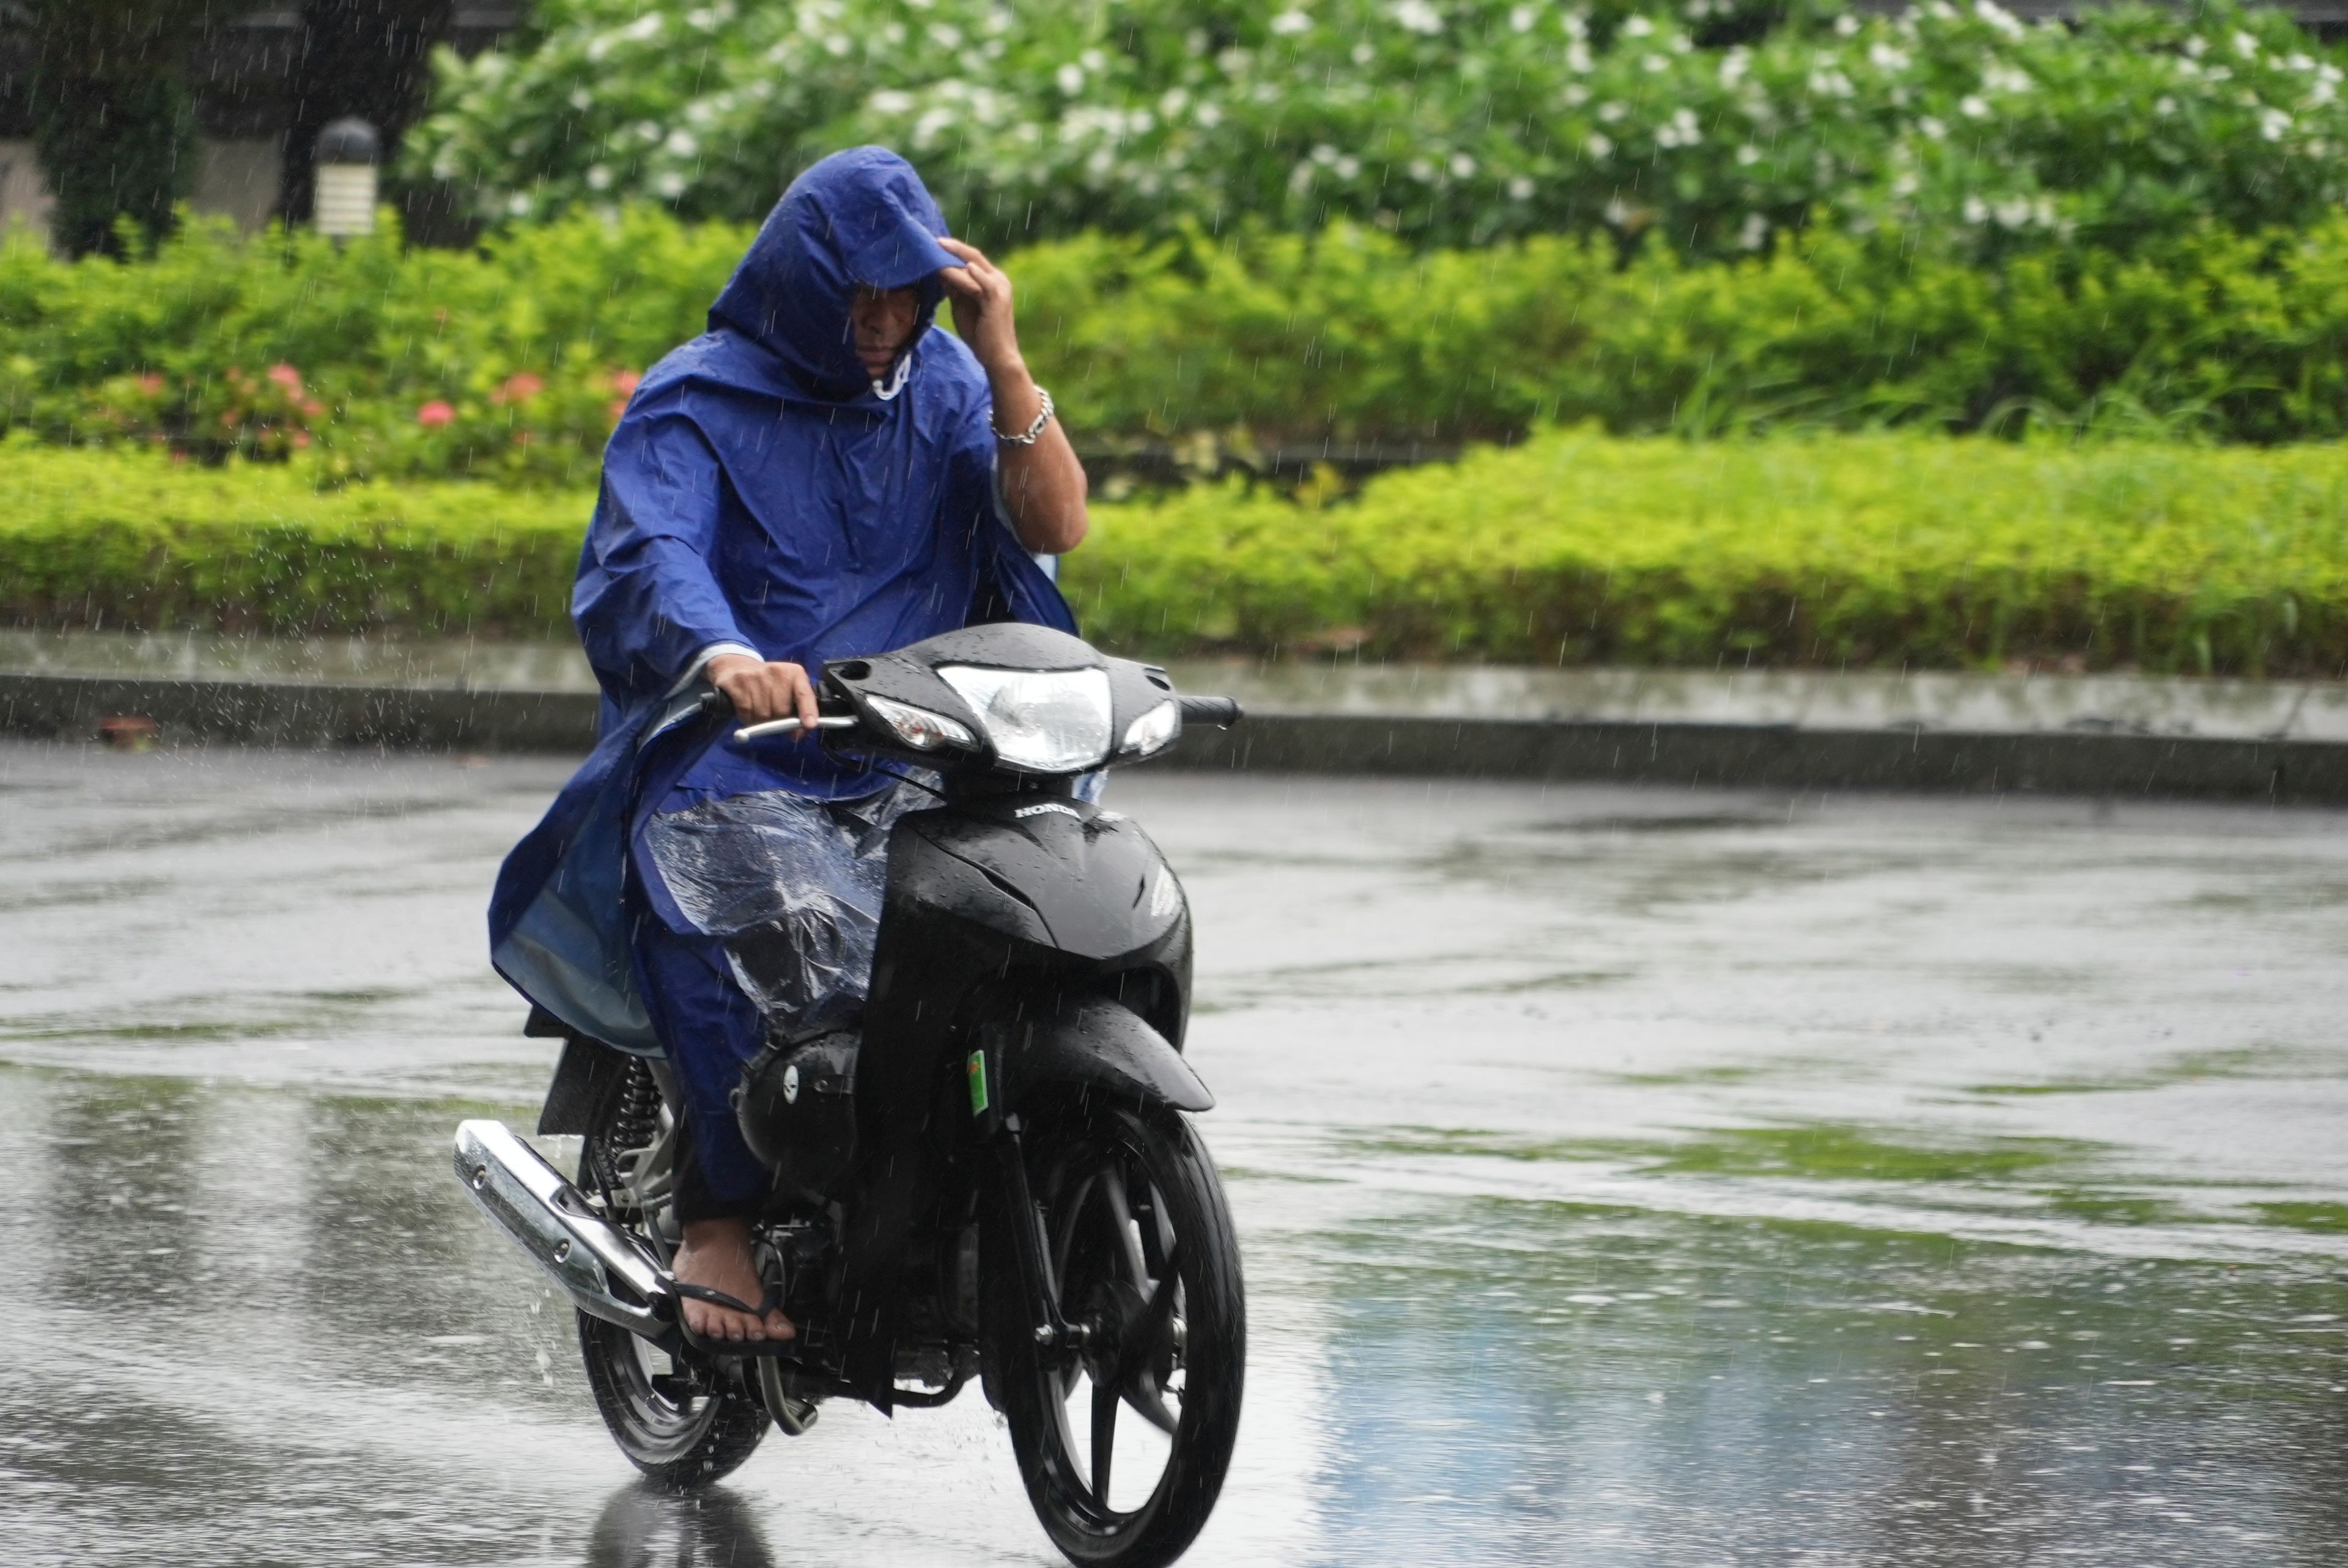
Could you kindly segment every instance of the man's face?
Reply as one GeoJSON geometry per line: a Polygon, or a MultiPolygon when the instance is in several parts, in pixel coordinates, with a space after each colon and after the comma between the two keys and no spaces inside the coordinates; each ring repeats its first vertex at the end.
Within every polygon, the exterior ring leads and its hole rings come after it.
{"type": "Polygon", "coordinates": [[[885,379],[897,357],[912,336],[919,316],[919,296],[913,288],[881,290],[859,286],[850,310],[855,350],[869,376],[876,381],[885,379]]]}

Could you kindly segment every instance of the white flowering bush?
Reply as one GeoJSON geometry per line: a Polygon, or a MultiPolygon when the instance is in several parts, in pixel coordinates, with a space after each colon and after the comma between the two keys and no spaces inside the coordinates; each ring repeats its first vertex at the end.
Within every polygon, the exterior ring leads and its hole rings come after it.
{"type": "Polygon", "coordinates": [[[2089,11],[2075,27],[2024,24],[1993,4],[1931,0],[1899,18],[1865,18],[1809,0],[1776,26],[1756,26],[1745,0],[1690,0],[1678,12],[1528,0],[541,0],[532,34],[469,62],[443,54],[433,113],[409,136],[408,174],[442,180],[491,221],[653,200],[692,218],[761,216],[794,171],[829,149],[875,140],[918,163],[963,231],[995,242],[1097,229],[1144,232],[1245,222],[1310,231],[1337,218],[1381,226],[1416,244],[1470,244],[1522,233],[1608,230],[1699,256],[1759,251],[1785,228],[1818,220],[1859,232],[1899,227],[1922,245],[1981,255],[2074,237],[2127,247],[2209,218],[2240,229],[2300,221],[2348,194],[2348,111],[2336,57],[2280,13],[2218,1],[2191,16],[2138,7],[2089,11]]]}

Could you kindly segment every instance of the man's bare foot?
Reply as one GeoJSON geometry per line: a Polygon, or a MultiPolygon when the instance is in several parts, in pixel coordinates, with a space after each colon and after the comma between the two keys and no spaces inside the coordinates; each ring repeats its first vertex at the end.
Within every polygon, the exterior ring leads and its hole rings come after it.
{"type": "MultiPolygon", "coordinates": [[[[675,1256],[673,1273],[680,1281],[713,1288],[748,1303],[758,1303],[767,1289],[752,1261],[750,1226],[741,1218],[720,1218],[689,1222],[685,1227],[684,1243],[675,1256]]],[[[796,1337],[795,1326],[779,1310],[768,1313],[764,1318],[686,1296],[679,1299],[686,1326],[704,1339],[786,1340],[796,1337]]]]}

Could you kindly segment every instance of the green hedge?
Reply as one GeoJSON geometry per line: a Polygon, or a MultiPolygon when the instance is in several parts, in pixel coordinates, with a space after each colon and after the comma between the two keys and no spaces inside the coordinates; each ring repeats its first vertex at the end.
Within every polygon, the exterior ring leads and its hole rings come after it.
{"type": "Polygon", "coordinates": [[[0,514],[0,620],[35,626],[221,630],[269,632],[394,630],[433,633],[545,635],[561,630],[592,493],[519,491],[457,482],[357,485],[321,491],[306,475],[282,465],[233,464],[214,469],[170,460],[162,454],[58,450],[15,440],[0,446],[10,504],[0,514]]]}
{"type": "MultiPolygon", "coordinates": [[[[1067,559],[1067,589],[1097,641],[1137,652],[1349,651],[1364,657],[1680,665],[1967,667],[2024,660],[2064,667],[2338,676],[2348,664],[2348,452],[2328,447],[2200,450],[2147,444],[1997,443],[1898,434],[1706,444],[1556,432],[1516,449],[1378,478],[1353,499],[1319,505],[1236,487],[1198,487],[1160,503],[1097,506],[1095,539],[1067,559]]],[[[534,494],[459,484],[365,485],[316,493],[287,467],[172,466],[158,456],[56,451],[16,442],[1,450],[18,503],[0,518],[0,617],[29,623],[560,634],[588,493],[534,494]]]]}
{"type": "MultiPolygon", "coordinates": [[[[1415,252],[1375,229],[1151,241],[1091,235],[1014,253],[1025,349],[1082,445],[1187,443],[1239,454],[1285,443],[1509,440],[1544,424],[1596,421],[1619,433],[1916,425],[1957,429],[2093,425],[2267,443],[2348,436],[2348,217],[2255,238],[2211,228],[2127,257],[2089,248],[2018,257],[1995,272],[1904,254],[1897,240],[1814,235],[1744,263],[1686,263],[1659,252],[1621,267],[1609,242],[1543,237],[1478,251],[1415,252]]],[[[323,477],[457,476],[531,484],[587,484],[631,375],[695,332],[749,234],[634,209],[611,224],[587,215],[499,236],[481,253],[405,250],[390,236],[338,248],[312,235],[240,241],[218,227],[191,227],[147,261],[58,262],[27,243],[0,246],[0,425],[60,443],[166,444],[198,456],[296,457],[323,477]]]]}

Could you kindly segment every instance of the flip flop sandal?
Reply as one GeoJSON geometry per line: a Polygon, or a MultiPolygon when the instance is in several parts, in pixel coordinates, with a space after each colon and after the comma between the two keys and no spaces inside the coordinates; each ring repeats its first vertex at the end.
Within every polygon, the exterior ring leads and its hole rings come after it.
{"type": "MultiPolygon", "coordinates": [[[[685,1342],[696,1349],[712,1357],[779,1356],[795,1354],[799,1348],[796,1333],[789,1338],[737,1339],[710,1338],[695,1333],[686,1323],[681,1311],[675,1327],[685,1342]]],[[[779,1308],[782,1295],[781,1286],[770,1283],[758,1304],[752,1305],[715,1288],[674,1279],[669,1284],[675,1294],[761,1318],[779,1308]]]]}

